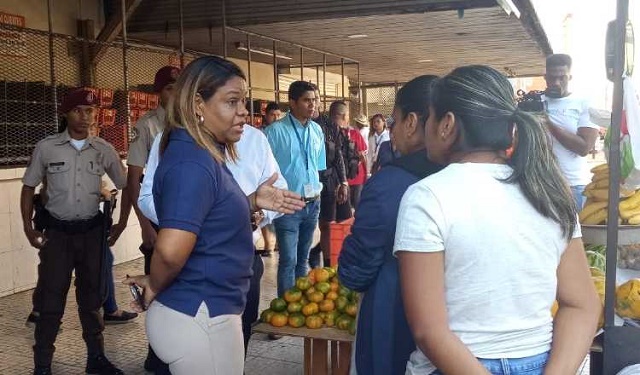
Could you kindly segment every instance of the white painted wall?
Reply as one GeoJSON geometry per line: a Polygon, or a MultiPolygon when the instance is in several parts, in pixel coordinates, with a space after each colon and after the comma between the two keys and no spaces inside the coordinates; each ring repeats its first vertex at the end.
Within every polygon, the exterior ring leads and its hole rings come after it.
{"type": "MultiPolygon", "coordinates": [[[[37,267],[38,261],[37,249],[31,247],[23,232],[19,201],[22,186],[21,179],[24,173],[25,168],[0,169],[0,296],[6,295],[33,288],[37,278],[37,267]]],[[[140,228],[134,213],[129,219],[129,225],[116,244],[112,249],[114,254],[116,263],[132,260],[141,256],[138,247],[140,243],[140,228]]],[[[113,217],[117,218],[119,214],[118,207],[113,217]]]]}

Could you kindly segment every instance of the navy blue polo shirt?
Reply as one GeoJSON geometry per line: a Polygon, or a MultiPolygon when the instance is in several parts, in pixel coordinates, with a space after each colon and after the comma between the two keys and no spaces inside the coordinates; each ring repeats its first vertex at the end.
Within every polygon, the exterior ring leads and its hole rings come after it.
{"type": "Polygon", "coordinates": [[[170,140],[160,162],[154,178],[153,195],[158,216],[160,229],[171,228],[191,232],[197,235],[196,243],[186,263],[171,285],[155,297],[161,303],[175,310],[194,317],[203,300],[208,308],[210,317],[226,314],[241,314],[244,309],[251,275],[254,252],[248,202],[247,198],[225,165],[215,161],[209,152],[197,145],[185,129],[172,129],[170,140]]]}

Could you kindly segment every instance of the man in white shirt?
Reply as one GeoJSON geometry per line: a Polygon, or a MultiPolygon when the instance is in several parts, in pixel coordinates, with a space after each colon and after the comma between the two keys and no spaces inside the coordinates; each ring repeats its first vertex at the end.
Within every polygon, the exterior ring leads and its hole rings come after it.
{"type": "Polygon", "coordinates": [[[547,57],[545,78],[547,85],[546,95],[547,99],[547,127],[553,138],[553,150],[561,170],[570,186],[579,211],[583,207],[584,201],[583,193],[585,185],[589,183],[591,178],[586,157],[590,151],[594,149],[599,132],[598,126],[590,122],[588,101],[569,92],[568,84],[571,79],[571,69],[572,61],[570,56],[565,54],[554,54],[547,57]]]}
{"type": "MultiPolygon", "coordinates": [[[[245,194],[249,195],[257,190],[260,184],[266,181],[276,172],[279,177],[273,186],[283,189],[287,189],[287,183],[281,174],[266,137],[263,132],[249,125],[243,127],[244,133],[236,145],[239,157],[236,162],[228,162],[226,165],[245,194]]],[[[145,173],[137,203],[141,213],[154,223],[158,223],[152,192],[154,176],[159,163],[159,149],[162,132],[156,136],[150,151],[145,173]]],[[[251,332],[251,326],[258,318],[258,312],[260,297],[260,281],[264,269],[261,257],[257,252],[254,257],[253,272],[248,293],[246,307],[242,317],[246,353],[251,332]]],[[[262,228],[283,214],[270,211],[264,211],[264,216],[258,224],[262,228]]],[[[259,233],[257,229],[254,233],[254,240],[259,233]]]]}

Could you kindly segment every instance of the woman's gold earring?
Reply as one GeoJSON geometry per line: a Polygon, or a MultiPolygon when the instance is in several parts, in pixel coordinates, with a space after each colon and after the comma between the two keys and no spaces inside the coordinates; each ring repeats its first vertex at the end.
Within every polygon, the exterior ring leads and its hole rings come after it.
{"type": "Polygon", "coordinates": [[[199,121],[199,125],[203,125],[204,121],[204,116],[202,115],[197,115],[199,121]]]}

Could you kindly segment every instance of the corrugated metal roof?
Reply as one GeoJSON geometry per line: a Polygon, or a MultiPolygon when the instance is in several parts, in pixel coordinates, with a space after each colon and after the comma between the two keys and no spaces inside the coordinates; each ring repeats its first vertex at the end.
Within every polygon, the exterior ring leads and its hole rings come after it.
{"type": "MultiPolygon", "coordinates": [[[[495,0],[319,0],[310,1],[289,0],[226,0],[227,26],[241,26],[280,22],[284,20],[291,21],[301,21],[359,16],[413,13],[464,8],[491,7],[496,5],[495,0]]],[[[131,32],[165,31],[168,27],[174,29],[178,27],[179,7],[177,0],[143,0],[131,20],[129,27],[131,32]]],[[[203,27],[217,27],[222,25],[222,0],[183,0],[184,27],[188,29],[203,27]]]]}
{"type": "MultiPolygon", "coordinates": [[[[457,66],[465,64],[485,64],[493,66],[508,75],[528,76],[541,74],[544,70],[544,56],[551,51],[546,37],[528,0],[514,0],[522,14],[521,19],[507,15],[494,1],[428,1],[332,0],[311,2],[275,0],[269,1],[227,1],[228,24],[244,30],[352,58],[360,62],[361,82],[406,81],[420,74],[443,74],[457,66]],[[367,38],[351,39],[348,35],[365,34],[367,38]],[[463,5],[468,5],[462,14],[455,9],[463,5]]],[[[222,31],[218,24],[219,13],[213,11],[221,5],[219,1],[184,0],[185,44],[187,48],[215,54],[222,54],[222,31]],[[209,23],[202,26],[208,16],[209,23]],[[200,5],[198,13],[194,5],[200,5]]],[[[171,26],[173,21],[177,26],[177,1],[158,0],[151,2],[143,0],[129,26],[131,37],[177,47],[179,43],[177,27],[171,26]],[[164,29],[158,30],[160,24],[164,25],[164,29]]],[[[277,43],[278,54],[289,56],[291,60],[279,59],[279,65],[300,65],[300,48],[284,43],[277,43]]],[[[227,48],[231,57],[245,58],[247,53],[236,49],[238,43],[246,43],[246,35],[229,30],[227,48]]],[[[251,37],[252,47],[271,50],[274,42],[261,38],[251,37]]],[[[305,65],[322,63],[322,54],[306,51],[304,55],[305,65]]],[[[252,60],[271,63],[272,57],[253,53],[252,60]]],[[[349,66],[347,73],[352,80],[356,79],[354,67],[349,66]]],[[[329,55],[328,64],[340,64],[340,60],[329,55]]],[[[333,65],[328,70],[339,73],[341,67],[333,65]]]]}

